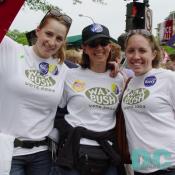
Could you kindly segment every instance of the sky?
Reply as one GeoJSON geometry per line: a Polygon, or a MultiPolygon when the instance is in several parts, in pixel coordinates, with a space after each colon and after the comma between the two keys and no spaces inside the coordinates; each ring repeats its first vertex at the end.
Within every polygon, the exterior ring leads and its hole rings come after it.
{"type": "MultiPolygon", "coordinates": [[[[62,9],[62,11],[69,15],[73,19],[73,23],[67,36],[77,35],[81,34],[82,29],[87,25],[92,24],[92,20],[87,17],[79,17],[79,14],[83,14],[83,15],[91,17],[97,23],[103,24],[109,28],[110,33],[111,37],[117,39],[121,34],[125,32],[126,8],[126,4],[133,1],[131,0],[105,0],[107,3],[107,5],[101,5],[97,3],[93,3],[92,0],[83,0],[82,4],[73,5],[73,0],[46,0],[56,6],[62,9]]],[[[44,15],[44,13],[40,11],[36,11],[30,10],[26,7],[22,7],[13,22],[10,28],[10,30],[17,29],[21,32],[31,31],[36,28],[39,23],[44,15]]],[[[158,23],[163,22],[170,12],[175,11],[175,0],[149,0],[150,8],[153,12],[153,34],[157,34],[155,29],[158,23]]],[[[139,0],[138,2],[144,2],[139,0]]]]}

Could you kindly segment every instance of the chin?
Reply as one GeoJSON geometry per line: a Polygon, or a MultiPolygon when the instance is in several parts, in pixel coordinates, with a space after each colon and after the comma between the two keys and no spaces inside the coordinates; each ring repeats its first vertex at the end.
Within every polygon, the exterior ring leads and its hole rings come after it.
{"type": "Polygon", "coordinates": [[[136,70],[138,71],[134,71],[135,75],[138,76],[142,75],[146,72],[140,71],[136,70]]]}
{"type": "Polygon", "coordinates": [[[53,55],[49,54],[48,55],[48,51],[47,53],[43,54],[43,58],[45,58],[46,59],[51,57],[53,55]]]}

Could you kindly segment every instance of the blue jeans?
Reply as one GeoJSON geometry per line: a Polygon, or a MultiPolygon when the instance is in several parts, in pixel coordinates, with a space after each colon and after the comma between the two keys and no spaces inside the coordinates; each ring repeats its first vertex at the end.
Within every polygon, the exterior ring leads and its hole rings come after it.
{"type": "Polygon", "coordinates": [[[51,165],[52,161],[51,159],[51,155],[49,151],[42,151],[37,153],[26,155],[18,156],[14,156],[12,160],[12,164],[11,168],[10,175],[49,175],[49,173],[51,169],[51,165]]]}
{"type": "MultiPolygon", "coordinates": [[[[81,175],[77,172],[79,171],[73,170],[68,170],[58,167],[58,172],[61,173],[57,175],[81,175]]],[[[104,174],[107,175],[119,175],[117,171],[117,168],[112,166],[107,170],[108,171],[104,174]]]]}

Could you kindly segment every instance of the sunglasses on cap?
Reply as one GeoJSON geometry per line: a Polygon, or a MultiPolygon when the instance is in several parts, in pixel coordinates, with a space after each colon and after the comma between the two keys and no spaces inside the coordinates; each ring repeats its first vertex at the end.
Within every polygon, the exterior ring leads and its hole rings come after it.
{"type": "Polygon", "coordinates": [[[109,39],[101,39],[99,40],[94,40],[88,43],[87,45],[92,48],[94,48],[100,45],[100,46],[105,47],[110,43],[109,39]]]}
{"type": "Polygon", "coordinates": [[[64,21],[68,26],[69,27],[70,27],[72,22],[72,18],[67,15],[60,12],[59,10],[55,9],[50,9],[46,14],[42,20],[41,23],[44,22],[44,21],[47,16],[49,16],[53,17],[51,16],[55,17],[60,20],[61,19],[65,20],[64,21]]]}

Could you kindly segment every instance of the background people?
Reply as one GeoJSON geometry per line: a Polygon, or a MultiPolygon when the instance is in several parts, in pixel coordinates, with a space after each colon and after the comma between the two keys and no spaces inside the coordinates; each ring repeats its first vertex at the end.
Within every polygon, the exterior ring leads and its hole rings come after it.
{"type": "Polygon", "coordinates": [[[0,131],[3,133],[15,136],[13,159],[10,174],[13,175],[48,175],[51,167],[51,157],[48,151],[47,142],[46,138],[53,128],[54,119],[57,107],[62,95],[64,82],[64,77],[67,71],[67,67],[63,64],[64,58],[64,47],[65,39],[69,30],[72,20],[70,17],[54,9],[50,9],[42,20],[36,30],[36,34],[37,38],[36,43],[32,46],[24,46],[17,43],[7,37],[5,37],[0,45],[0,75],[1,79],[0,92],[0,131]]]}
{"type": "Polygon", "coordinates": [[[145,30],[134,30],[128,33],[125,45],[126,49],[125,50],[128,66],[132,69],[135,75],[130,81],[124,93],[122,103],[122,107],[125,117],[126,129],[130,152],[132,159],[132,166],[135,172],[135,175],[175,175],[175,151],[174,147],[175,143],[175,97],[174,87],[175,81],[175,76],[174,72],[159,67],[159,63],[161,60],[161,51],[152,34],[145,30]]]}
{"type": "Polygon", "coordinates": [[[66,51],[66,60],[69,61],[73,62],[73,63],[77,64],[77,67],[81,62],[82,55],[81,51],[80,51],[73,49],[69,49],[67,50],[66,51]]]}
{"type": "Polygon", "coordinates": [[[175,54],[171,54],[170,53],[169,58],[166,63],[166,69],[168,69],[174,71],[175,71],[175,54]]]}
{"type": "Polygon", "coordinates": [[[120,45],[119,45],[115,43],[111,43],[111,61],[115,61],[114,60],[119,64],[120,70],[120,71],[125,78],[126,81],[129,77],[133,77],[134,76],[134,72],[130,69],[125,66],[127,66],[126,62],[126,58],[125,58],[124,54],[121,54],[121,49],[120,45]]]}
{"type": "Polygon", "coordinates": [[[63,101],[62,102],[62,107],[67,104],[68,113],[64,119],[60,119],[56,124],[56,126],[60,132],[60,146],[57,163],[60,165],[60,171],[62,175],[71,175],[100,174],[98,175],[107,174],[118,174],[115,168],[109,168],[112,161],[115,165],[119,163],[119,157],[114,148],[115,133],[114,129],[115,125],[115,113],[124,84],[123,76],[119,73],[115,78],[109,76],[110,72],[107,68],[110,60],[110,53],[111,49],[110,42],[110,37],[108,29],[104,26],[99,24],[93,24],[84,28],[82,32],[83,54],[81,67],[69,70],[66,77],[63,101]],[[108,143],[109,139],[111,144],[108,143]]]}

